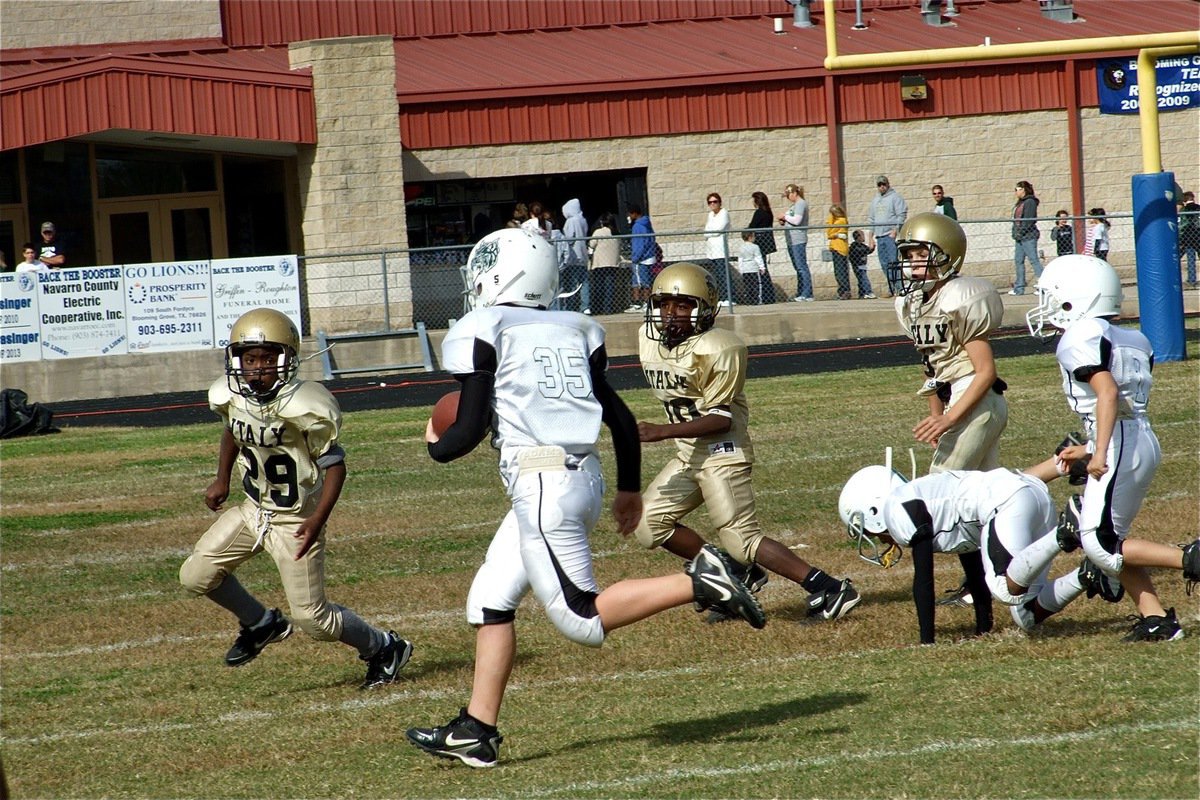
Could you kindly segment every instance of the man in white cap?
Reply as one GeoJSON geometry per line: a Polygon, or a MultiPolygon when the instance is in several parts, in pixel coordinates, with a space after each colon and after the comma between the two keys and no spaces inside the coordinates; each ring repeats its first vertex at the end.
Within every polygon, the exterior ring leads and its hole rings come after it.
{"type": "Polygon", "coordinates": [[[42,222],[41,229],[42,242],[39,248],[38,260],[53,269],[65,267],[66,257],[63,247],[56,238],[56,227],[51,221],[42,222]]]}
{"type": "Polygon", "coordinates": [[[870,203],[868,215],[868,245],[876,248],[880,267],[888,283],[889,296],[895,295],[897,288],[892,279],[888,277],[889,267],[898,261],[896,233],[907,218],[907,202],[890,185],[889,179],[884,175],[878,175],[875,180],[878,193],[870,203]]]}

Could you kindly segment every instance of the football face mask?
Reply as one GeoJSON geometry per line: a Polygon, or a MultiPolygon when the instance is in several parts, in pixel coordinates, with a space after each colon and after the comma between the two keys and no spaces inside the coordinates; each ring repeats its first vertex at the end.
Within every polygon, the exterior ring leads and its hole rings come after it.
{"type": "Polygon", "coordinates": [[[263,308],[249,311],[236,321],[230,330],[230,342],[225,351],[225,361],[227,384],[231,392],[261,403],[274,399],[281,388],[293,380],[298,372],[300,337],[295,326],[287,316],[277,310],[263,308]]]}
{"type": "Polygon", "coordinates": [[[652,340],[661,341],[671,350],[692,336],[705,332],[713,327],[718,309],[718,292],[711,276],[703,267],[682,261],[665,268],[655,279],[646,312],[646,336],[652,340]]]}
{"type": "Polygon", "coordinates": [[[899,260],[887,268],[889,281],[899,286],[899,295],[906,295],[916,291],[929,292],[942,282],[960,272],[965,258],[966,248],[965,234],[957,221],[940,214],[926,212],[915,215],[902,225],[896,236],[899,260]],[[919,277],[914,275],[916,270],[922,271],[919,277]]]}
{"type": "Polygon", "coordinates": [[[1027,326],[1032,336],[1041,339],[1050,339],[1058,332],[1085,318],[1112,317],[1119,316],[1123,293],[1118,275],[1108,263],[1093,256],[1073,254],[1056,258],[1047,265],[1035,286],[1038,304],[1026,314],[1027,326]]]}

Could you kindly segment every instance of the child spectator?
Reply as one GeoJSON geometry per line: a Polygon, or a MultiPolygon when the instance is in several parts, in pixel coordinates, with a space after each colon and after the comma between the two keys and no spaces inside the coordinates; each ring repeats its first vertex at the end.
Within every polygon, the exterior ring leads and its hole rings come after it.
{"type": "Polygon", "coordinates": [[[744,231],[742,235],[743,243],[739,252],[738,269],[742,279],[743,287],[743,302],[750,304],[760,305],[767,301],[767,294],[763,284],[769,285],[769,278],[763,253],[756,241],[756,234],[751,231],[744,231]]]}
{"type": "Polygon", "coordinates": [[[1089,218],[1085,254],[1094,256],[1106,262],[1109,251],[1109,241],[1108,232],[1110,225],[1106,217],[1106,211],[1101,206],[1088,210],[1089,218]]]}
{"type": "Polygon", "coordinates": [[[1051,237],[1056,244],[1056,256],[1071,255],[1074,251],[1073,230],[1070,218],[1069,212],[1061,208],[1056,214],[1056,223],[1051,232],[1051,237]]]}
{"type": "Polygon", "coordinates": [[[850,265],[854,270],[858,285],[859,299],[876,299],[876,295],[873,293],[867,272],[867,259],[869,254],[875,250],[874,246],[866,244],[863,230],[856,230],[852,232],[853,241],[849,244],[848,256],[850,265]]]}

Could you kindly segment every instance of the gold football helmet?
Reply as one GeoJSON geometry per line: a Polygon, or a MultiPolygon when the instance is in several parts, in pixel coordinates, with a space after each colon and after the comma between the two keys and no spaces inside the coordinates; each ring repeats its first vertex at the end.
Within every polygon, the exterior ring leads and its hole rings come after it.
{"type": "Polygon", "coordinates": [[[664,268],[654,280],[646,314],[646,332],[649,339],[663,341],[669,348],[673,348],[692,336],[707,331],[713,327],[718,310],[719,294],[714,280],[708,271],[694,263],[680,262],[664,268]],[[660,311],[662,302],[669,298],[688,298],[695,304],[689,319],[670,317],[664,320],[660,311]]]}
{"type": "Polygon", "coordinates": [[[966,252],[966,238],[962,227],[956,220],[938,213],[924,212],[910,217],[900,228],[897,235],[898,262],[888,267],[889,281],[897,285],[902,296],[919,290],[928,292],[941,282],[958,274],[962,267],[966,252]],[[914,263],[909,253],[919,247],[927,247],[930,253],[923,263],[914,263]],[[925,277],[913,278],[913,268],[925,267],[925,277]]]}
{"type": "Polygon", "coordinates": [[[230,391],[262,403],[273,399],[282,387],[296,376],[299,364],[300,335],[296,327],[286,315],[276,309],[258,308],[245,313],[232,325],[228,345],[225,350],[225,361],[227,381],[230,391]],[[243,369],[242,354],[250,347],[263,347],[278,351],[275,380],[269,385],[263,384],[263,369],[243,369]]]}

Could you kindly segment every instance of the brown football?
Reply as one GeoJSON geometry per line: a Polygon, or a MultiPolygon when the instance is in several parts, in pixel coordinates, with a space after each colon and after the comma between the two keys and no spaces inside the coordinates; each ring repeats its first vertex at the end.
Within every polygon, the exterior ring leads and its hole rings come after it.
{"type": "Polygon", "coordinates": [[[453,391],[441,396],[434,406],[431,415],[433,430],[439,437],[453,424],[457,416],[460,395],[460,391],[453,391]]]}

